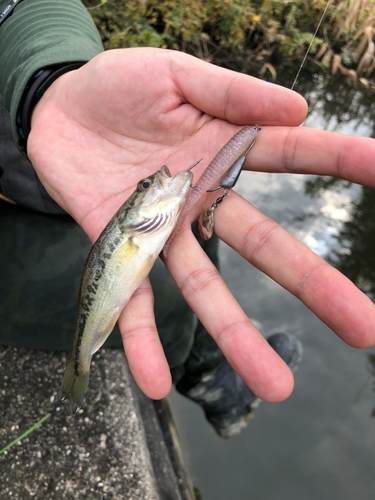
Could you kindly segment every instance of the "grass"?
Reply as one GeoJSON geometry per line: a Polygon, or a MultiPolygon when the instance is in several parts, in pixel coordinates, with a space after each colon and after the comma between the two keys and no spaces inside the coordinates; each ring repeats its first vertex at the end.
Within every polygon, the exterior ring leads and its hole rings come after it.
{"type": "Polygon", "coordinates": [[[21,435],[11,442],[1,450],[0,451],[0,455],[7,451],[18,443],[27,436],[34,431],[49,418],[51,417],[51,413],[48,413],[40,419],[40,420],[27,430],[21,435]]]}

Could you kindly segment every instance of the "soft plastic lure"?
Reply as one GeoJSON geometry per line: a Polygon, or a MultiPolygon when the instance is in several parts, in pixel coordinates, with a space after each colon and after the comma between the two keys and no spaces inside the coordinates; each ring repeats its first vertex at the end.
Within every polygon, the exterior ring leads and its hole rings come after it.
{"type": "Polygon", "coordinates": [[[246,158],[246,156],[254,144],[259,130],[259,126],[245,126],[234,135],[221,149],[213,159],[205,170],[190,194],[183,209],[180,214],[176,225],[163,250],[164,256],[167,256],[168,249],[174,238],[181,229],[189,211],[194,207],[207,192],[211,192],[222,187],[228,186],[233,187],[240,174],[246,158]],[[224,175],[230,170],[227,176],[224,175]]]}

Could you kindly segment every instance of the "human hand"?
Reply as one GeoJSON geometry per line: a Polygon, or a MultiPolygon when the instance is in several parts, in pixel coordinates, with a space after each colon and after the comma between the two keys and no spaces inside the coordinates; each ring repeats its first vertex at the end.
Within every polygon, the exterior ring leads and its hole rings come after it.
{"type": "MultiPolygon", "coordinates": [[[[375,140],[354,138],[296,127],[305,118],[306,108],[304,100],[294,92],[250,77],[222,69],[181,53],[144,48],[108,51],[98,56],[78,70],[63,75],[48,90],[34,110],[27,151],[38,175],[49,193],[66,211],[72,215],[94,242],[117,209],[131,193],[139,180],[167,164],[173,174],[186,168],[200,157],[205,159],[194,170],[196,179],[217,151],[243,124],[259,124],[262,128],[255,145],[247,159],[246,168],[252,170],[310,173],[338,176],[375,186],[375,171],[365,162],[375,154],[375,140]]],[[[374,322],[375,306],[348,280],[272,221],[263,215],[234,192],[215,216],[216,234],[252,263],[299,298],[318,316],[349,344],[363,348],[375,342],[374,322]]],[[[260,398],[270,401],[281,401],[290,394],[294,383],[291,373],[248,319],[209,260],[193,237],[187,223],[170,248],[166,264],[186,299],[239,375],[260,398]]],[[[130,367],[139,386],[149,396],[158,400],[170,390],[170,374],[155,327],[150,286],[147,281],[134,295],[122,313],[119,323],[130,367]]],[[[191,216],[191,220],[206,206],[201,205],[191,216]]]]}

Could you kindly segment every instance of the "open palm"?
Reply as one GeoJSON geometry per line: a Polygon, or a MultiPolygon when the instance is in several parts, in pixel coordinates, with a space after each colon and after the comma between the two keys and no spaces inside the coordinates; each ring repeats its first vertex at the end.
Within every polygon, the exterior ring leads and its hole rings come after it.
{"type": "MultiPolygon", "coordinates": [[[[294,92],[208,64],[182,53],[145,48],[108,51],[98,56],[78,70],[63,75],[48,90],[34,110],[28,145],[28,154],[40,179],[50,194],[82,227],[93,242],[117,209],[131,193],[138,181],[166,164],[173,174],[184,169],[200,158],[204,160],[194,170],[196,179],[223,144],[244,124],[259,124],[262,128],[256,146],[248,157],[246,169],[269,171],[288,171],[337,175],[375,186],[375,168],[366,169],[364,151],[375,154],[375,141],[351,138],[296,127],[305,118],[306,108],[304,100],[294,92]],[[351,157],[339,153],[349,145],[351,157]]],[[[300,299],[347,342],[358,347],[375,343],[374,319],[375,307],[353,284],[239,196],[233,193],[218,214],[216,228],[218,236],[300,299]]],[[[292,375],[245,315],[218,273],[193,237],[187,225],[171,246],[166,264],[185,298],[241,377],[262,400],[277,401],[287,397],[293,386],[292,375]]],[[[162,398],[170,389],[170,374],[155,328],[151,288],[147,281],[136,293],[123,311],[119,323],[130,367],[140,387],[149,397],[162,398]]],[[[202,205],[191,218],[208,205],[202,205]]]]}

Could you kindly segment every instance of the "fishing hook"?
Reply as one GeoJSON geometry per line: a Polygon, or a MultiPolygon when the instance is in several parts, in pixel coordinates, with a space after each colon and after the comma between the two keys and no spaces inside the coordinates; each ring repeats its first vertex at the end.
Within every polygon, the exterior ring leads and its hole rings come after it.
{"type": "Polygon", "coordinates": [[[190,171],[191,170],[202,161],[203,158],[200,159],[191,165],[186,171],[190,171]]]}

